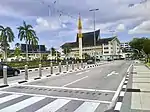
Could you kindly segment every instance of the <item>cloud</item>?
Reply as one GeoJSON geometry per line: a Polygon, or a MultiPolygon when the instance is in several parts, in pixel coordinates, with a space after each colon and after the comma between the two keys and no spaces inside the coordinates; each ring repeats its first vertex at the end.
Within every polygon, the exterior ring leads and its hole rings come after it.
{"type": "MultiPolygon", "coordinates": [[[[135,30],[140,29],[136,27],[138,27],[144,22],[149,20],[150,18],[149,14],[150,6],[150,1],[149,1],[145,4],[141,5],[137,5],[134,7],[129,8],[127,4],[133,3],[137,3],[141,1],[142,0],[108,0],[110,1],[104,0],[94,0],[94,2],[91,0],[65,0],[65,2],[62,0],[57,0],[55,4],[54,3],[55,0],[2,0],[0,4],[0,19],[1,17],[0,24],[1,24],[9,26],[14,26],[16,29],[16,26],[21,25],[23,20],[27,21],[27,23],[33,25],[35,30],[37,31],[40,36],[42,42],[44,43],[47,39],[51,40],[55,40],[57,42],[59,38],[53,38],[56,37],[65,37],[64,41],[69,41],[74,39],[75,38],[77,31],[77,26],[78,14],[80,13],[82,18],[83,26],[83,32],[89,31],[93,31],[93,12],[89,12],[89,9],[95,8],[99,8],[99,11],[96,12],[96,29],[100,29],[102,34],[110,34],[110,30],[127,31],[128,29],[135,30]],[[49,14],[48,5],[50,5],[50,12],[49,14]],[[41,1],[45,1],[44,5],[41,1]]],[[[147,29],[143,31],[141,32],[146,33],[147,33],[147,29]]]]}
{"type": "Polygon", "coordinates": [[[45,19],[41,17],[40,17],[36,19],[36,25],[34,29],[39,33],[45,31],[43,32],[47,31],[50,31],[57,30],[61,28],[61,24],[54,20],[50,19],[45,19]]]}
{"type": "Polygon", "coordinates": [[[143,22],[139,25],[128,31],[130,32],[127,33],[132,34],[149,34],[150,32],[150,19],[149,21],[145,21],[143,22]]]}
{"type": "Polygon", "coordinates": [[[126,29],[124,24],[119,24],[116,29],[117,32],[121,32],[125,30],[126,29]]]}

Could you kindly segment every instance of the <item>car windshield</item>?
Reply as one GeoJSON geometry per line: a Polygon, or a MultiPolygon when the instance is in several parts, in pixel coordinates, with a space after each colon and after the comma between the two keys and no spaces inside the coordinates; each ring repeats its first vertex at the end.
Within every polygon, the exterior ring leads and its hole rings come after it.
{"type": "Polygon", "coordinates": [[[1,0],[0,3],[0,112],[150,112],[150,28],[150,0],[1,0]]]}

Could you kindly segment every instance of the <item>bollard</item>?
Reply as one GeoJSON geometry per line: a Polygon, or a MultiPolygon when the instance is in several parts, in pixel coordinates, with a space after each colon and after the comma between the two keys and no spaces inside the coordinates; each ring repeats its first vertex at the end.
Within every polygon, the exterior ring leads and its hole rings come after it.
{"type": "Polygon", "coordinates": [[[43,65],[39,64],[39,76],[41,79],[42,75],[42,66],[43,65]]]}
{"type": "Polygon", "coordinates": [[[74,70],[74,61],[72,61],[72,70],[74,70]]]}
{"type": "Polygon", "coordinates": [[[25,80],[28,80],[28,65],[25,65],[25,80]]]}
{"type": "Polygon", "coordinates": [[[79,61],[77,61],[77,69],[79,69],[79,61]]]}
{"type": "Polygon", "coordinates": [[[53,74],[53,63],[51,61],[50,66],[50,73],[53,74]]]}
{"type": "Polygon", "coordinates": [[[61,62],[59,62],[59,73],[61,73],[61,62]]]}
{"type": "Polygon", "coordinates": [[[66,71],[68,71],[68,61],[66,61],[66,71]]]}
{"type": "Polygon", "coordinates": [[[83,68],[83,60],[81,60],[81,68],[83,68]]]}
{"type": "Polygon", "coordinates": [[[7,78],[7,66],[3,66],[3,73],[4,85],[8,85],[7,78]]]}

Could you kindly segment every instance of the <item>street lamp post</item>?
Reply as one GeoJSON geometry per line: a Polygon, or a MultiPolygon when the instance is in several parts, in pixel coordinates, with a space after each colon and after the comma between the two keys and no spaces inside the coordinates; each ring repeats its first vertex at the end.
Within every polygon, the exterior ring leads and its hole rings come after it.
{"type": "MultiPolygon", "coordinates": [[[[95,25],[96,27],[95,22],[96,22],[95,17],[95,12],[99,10],[100,9],[92,9],[88,11],[93,12],[93,14],[94,20],[93,18],[94,26],[94,45],[96,48],[96,42],[95,29],[95,25]]],[[[95,61],[94,59],[96,65],[96,50],[94,50],[94,57],[95,61]]]]}

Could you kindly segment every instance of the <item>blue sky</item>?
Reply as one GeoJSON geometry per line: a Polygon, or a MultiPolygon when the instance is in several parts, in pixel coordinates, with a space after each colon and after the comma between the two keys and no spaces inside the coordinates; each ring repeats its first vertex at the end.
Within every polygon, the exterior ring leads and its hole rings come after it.
{"type": "Polygon", "coordinates": [[[83,28],[83,32],[93,31],[93,14],[88,10],[94,8],[99,8],[99,11],[96,12],[96,29],[101,29],[101,38],[107,37],[111,37],[113,35],[118,35],[119,40],[122,42],[126,41],[130,41],[134,37],[142,37],[144,36],[149,37],[150,31],[150,16],[149,12],[150,8],[150,0],[147,0],[147,2],[142,4],[138,4],[141,0],[108,0],[94,0],[39,0],[5,0],[0,2],[0,25],[6,26],[10,26],[14,32],[15,36],[15,41],[11,44],[12,48],[16,42],[24,43],[23,41],[21,42],[17,39],[18,32],[16,28],[22,24],[23,20],[32,25],[37,33],[37,35],[40,39],[39,43],[46,45],[47,48],[54,47],[59,48],[59,46],[66,42],[70,42],[75,41],[76,37],[77,29],[77,23],[79,12],[82,18],[83,28]],[[128,7],[128,4],[132,4],[132,3],[136,4],[134,7],[128,7]],[[50,10],[48,10],[48,5],[50,6],[50,10]],[[114,31],[113,33],[109,31],[114,31]]]}

